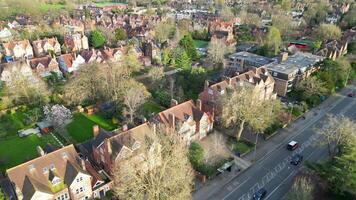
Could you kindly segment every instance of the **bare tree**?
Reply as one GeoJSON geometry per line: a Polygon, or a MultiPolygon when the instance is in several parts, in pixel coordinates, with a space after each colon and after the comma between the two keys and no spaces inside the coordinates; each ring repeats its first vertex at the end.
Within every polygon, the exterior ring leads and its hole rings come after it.
{"type": "Polygon", "coordinates": [[[306,177],[300,177],[295,180],[285,199],[288,200],[313,200],[313,194],[314,186],[310,178],[306,177]]]}
{"type": "Polygon", "coordinates": [[[224,41],[222,39],[212,38],[212,39],[209,44],[208,49],[208,60],[214,65],[212,66],[220,65],[222,64],[224,60],[224,56],[229,53],[232,52],[232,49],[226,45],[224,41]]]}
{"type": "Polygon", "coordinates": [[[143,164],[142,163],[138,164],[131,162],[126,163],[125,167],[118,167],[114,176],[114,186],[113,190],[116,196],[121,199],[134,200],[139,200],[150,199],[154,200],[165,199],[169,200],[182,199],[190,199],[192,190],[193,180],[193,172],[188,157],[188,151],[184,142],[178,137],[177,133],[167,133],[165,128],[159,128],[152,140],[146,140],[146,144],[140,144],[144,147],[141,156],[144,160],[144,162],[149,162],[153,160],[159,160],[155,165],[150,165],[150,168],[142,168],[143,164]],[[159,159],[157,157],[153,158],[149,155],[153,151],[146,147],[150,147],[152,143],[156,143],[160,145],[159,152],[159,159]]]}
{"type": "Polygon", "coordinates": [[[163,67],[153,67],[153,69],[152,67],[148,73],[152,82],[156,89],[156,86],[163,87],[163,84],[160,84],[164,77],[165,76],[164,69],[163,67]]]}
{"type": "Polygon", "coordinates": [[[71,105],[75,105],[82,104],[89,101],[94,101],[101,97],[101,80],[102,75],[101,70],[98,65],[99,64],[93,63],[95,64],[85,65],[81,66],[79,70],[71,77],[65,87],[64,99],[71,105]]]}
{"type": "Polygon", "coordinates": [[[49,95],[49,91],[45,82],[35,75],[31,73],[26,75],[22,72],[26,70],[22,66],[14,66],[11,71],[8,75],[5,84],[4,91],[4,95],[3,99],[9,103],[7,104],[12,104],[19,105],[23,104],[38,105],[46,103],[49,95]]]}
{"type": "Polygon", "coordinates": [[[222,101],[222,119],[224,127],[234,127],[234,129],[238,128],[236,135],[237,140],[240,140],[241,135],[246,123],[257,133],[261,133],[273,123],[281,107],[279,100],[260,100],[257,95],[253,88],[246,86],[240,86],[232,89],[232,94],[227,94],[222,101]]]}
{"type": "Polygon", "coordinates": [[[139,107],[144,104],[146,100],[149,96],[150,95],[143,84],[139,83],[134,80],[130,79],[132,80],[128,80],[123,93],[124,95],[124,103],[127,109],[127,111],[130,116],[130,122],[133,122],[134,118],[134,116],[139,107]]]}
{"type": "Polygon", "coordinates": [[[344,145],[349,144],[352,140],[356,138],[356,132],[355,134],[356,127],[356,123],[349,119],[344,116],[337,116],[329,115],[325,123],[322,124],[324,124],[321,128],[316,130],[316,132],[322,136],[322,140],[320,142],[321,145],[326,144],[328,145],[329,154],[330,158],[334,158],[344,145]]]}
{"type": "Polygon", "coordinates": [[[304,79],[299,83],[298,84],[296,88],[299,90],[303,91],[303,96],[306,98],[308,98],[314,95],[324,95],[327,91],[325,87],[323,82],[320,81],[320,80],[313,76],[311,76],[304,79]]]}

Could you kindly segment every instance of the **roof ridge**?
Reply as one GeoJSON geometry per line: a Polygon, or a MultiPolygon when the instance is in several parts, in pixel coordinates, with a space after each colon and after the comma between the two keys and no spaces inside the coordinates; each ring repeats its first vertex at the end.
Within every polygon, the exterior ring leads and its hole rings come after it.
{"type": "MultiPolygon", "coordinates": [[[[30,162],[34,162],[34,161],[39,159],[43,157],[43,156],[38,156],[40,157],[37,157],[33,159],[26,162],[20,164],[16,166],[6,170],[6,172],[12,171],[13,170],[30,162]]],[[[53,154],[57,152],[58,153],[59,151],[63,151],[65,149],[69,149],[67,148],[73,147],[75,149],[73,144],[71,144],[66,146],[65,146],[52,152],[48,153],[44,155],[45,156],[53,154]]]]}

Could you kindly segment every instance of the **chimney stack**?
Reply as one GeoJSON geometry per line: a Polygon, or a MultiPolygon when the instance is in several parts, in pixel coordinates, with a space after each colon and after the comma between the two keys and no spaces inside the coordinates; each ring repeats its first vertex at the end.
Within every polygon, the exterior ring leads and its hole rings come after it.
{"type": "Polygon", "coordinates": [[[169,117],[169,124],[172,129],[175,130],[175,118],[174,114],[171,114],[170,112],[169,117]]]}
{"type": "Polygon", "coordinates": [[[129,125],[125,124],[122,126],[122,131],[127,131],[128,130],[128,126],[129,125]]]}
{"type": "Polygon", "coordinates": [[[107,139],[106,138],[107,149],[110,156],[112,153],[112,149],[110,141],[107,139]]]}
{"type": "Polygon", "coordinates": [[[202,108],[202,101],[199,99],[197,99],[196,102],[196,106],[201,112],[202,108]]]}
{"type": "Polygon", "coordinates": [[[44,156],[45,154],[44,150],[39,146],[37,146],[36,149],[39,155],[40,156],[44,156]]]}
{"type": "Polygon", "coordinates": [[[84,171],[86,171],[86,169],[85,160],[83,159],[81,159],[81,166],[84,171]]]}
{"type": "Polygon", "coordinates": [[[93,127],[93,135],[95,139],[99,134],[100,130],[100,129],[99,125],[93,125],[92,129],[93,127]]]}
{"type": "Polygon", "coordinates": [[[279,63],[280,63],[287,60],[288,58],[288,52],[284,52],[280,53],[279,59],[279,63]]]}
{"type": "Polygon", "coordinates": [[[174,99],[171,99],[171,107],[173,107],[178,105],[178,101],[174,99]]]}

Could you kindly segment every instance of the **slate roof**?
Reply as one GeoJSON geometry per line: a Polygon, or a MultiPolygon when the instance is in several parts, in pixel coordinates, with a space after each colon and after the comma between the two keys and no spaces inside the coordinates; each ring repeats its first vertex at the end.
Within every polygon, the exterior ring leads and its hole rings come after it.
{"type": "Polygon", "coordinates": [[[83,170],[80,163],[78,155],[73,145],[69,145],[62,148],[29,161],[7,170],[6,172],[10,180],[15,186],[21,190],[25,197],[30,199],[35,192],[36,191],[40,191],[45,193],[52,194],[50,185],[49,180],[54,176],[58,177],[63,180],[65,184],[69,185],[74,180],[72,180],[78,172],[89,174],[83,170]],[[44,172],[48,170],[48,173],[44,172]]]}

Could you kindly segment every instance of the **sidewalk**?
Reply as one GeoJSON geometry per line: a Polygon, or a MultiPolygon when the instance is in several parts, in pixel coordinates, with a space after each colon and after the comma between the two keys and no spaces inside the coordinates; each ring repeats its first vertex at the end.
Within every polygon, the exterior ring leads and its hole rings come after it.
{"type": "MultiPolygon", "coordinates": [[[[284,145],[284,141],[293,136],[293,133],[300,130],[305,126],[312,122],[315,118],[319,117],[322,111],[330,107],[337,99],[339,94],[345,94],[349,91],[350,87],[346,87],[337,94],[326,99],[323,103],[304,114],[304,116],[307,118],[305,119],[300,118],[288,125],[286,128],[280,129],[276,135],[268,140],[264,140],[259,137],[256,154],[253,150],[241,158],[242,159],[253,164],[254,160],[258,160],[262,158],[280,146],[284,145]]],[[[193,199],[206,199],[213,194],[217,192],[233,179],[245,171],[238,168],[234,165],[231,172],[225,172],[210,180],[207,180],[205,184],[197,183],[196,190],[193,195],[193,199]]]]}

